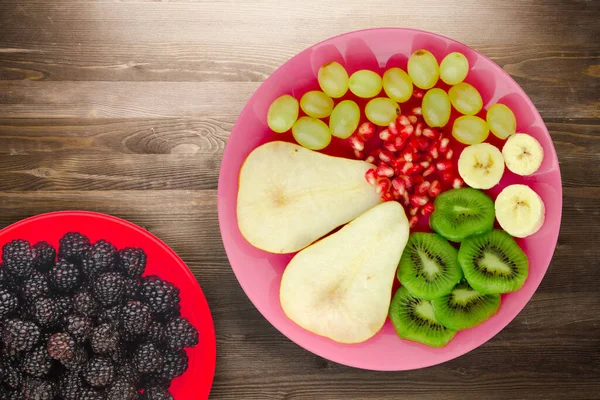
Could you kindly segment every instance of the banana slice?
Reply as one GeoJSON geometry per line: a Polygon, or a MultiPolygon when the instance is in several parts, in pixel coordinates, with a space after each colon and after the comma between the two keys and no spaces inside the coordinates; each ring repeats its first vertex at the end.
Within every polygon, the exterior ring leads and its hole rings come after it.
{"type": "Polygon", "coordinates": [[[540,143],[529,134],[518,133],[509,137],[502,150],[506,166],[509,170],[518,175],[525,176],[535,173],[541,165],[544,155],[543,149],[540,143]]]}
{"type": "Polygon", "coordinates": [[[458,167],[459,173],[463,180],[471,187],[481,189],[488,189],[499,183],[504,171],[504,161],[502,153],[495,147],[487,143],[481,143],[466,147],[462,152],[458,161],[458,167]]]}
{"type": "Polygon", "coordinates": [[[495,203],[495,209],[496,217],[501,227],[512,236],[521,238],[526,237],[535,233],[540,229],[544,222],[545,218],[545,206],[540,196],[528,186],[520,184],[514,184],[506,187],[497,197],[495,203]]]}

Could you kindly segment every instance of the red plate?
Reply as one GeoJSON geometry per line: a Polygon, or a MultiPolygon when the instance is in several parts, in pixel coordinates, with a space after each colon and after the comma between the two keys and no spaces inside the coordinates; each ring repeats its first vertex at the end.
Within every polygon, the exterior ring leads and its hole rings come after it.
{"type": "Polygon", "coordinates": [[[66,232],[77,231],[89,237],[92,242],[102,239],[112,242],[118,249],[129,246],[143,248],[147,255],[147,266],[145,275],[156,275],[176,285],[180,290],[182,316],[186,317],[199,331],[199,345],[187,350],[190,365],[183,376],[173,380],[170,390],[175,399],[207,399],[212,385],[216,362],[216,340],[212,316],[207,302],[197,281],[189,269],[174,251],[152,234],[131,223],[109,215],[91,212],[65,211],[44,214],[22,220],[0,231],[0,246],[14,239],[21,238],[33,243],[44,240],[58,248],[59,240],[66,232]]]}

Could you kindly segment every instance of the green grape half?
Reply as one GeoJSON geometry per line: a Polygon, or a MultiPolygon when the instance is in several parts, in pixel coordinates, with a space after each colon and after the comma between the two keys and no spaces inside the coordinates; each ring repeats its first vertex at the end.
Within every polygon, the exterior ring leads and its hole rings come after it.
{"type": "Polygon", "coordinates": [[[383,74],[383,88],[387,96],[393,101],[401,103],[408,101],[411,97],[413,92],[413,84],[408,74],[403,70],[399,68],[390,68],[383,74]]]}
{"type": "Polygon", "coordinates": [[[439,78],[439,66],[435,56],[427,50],[421,49],[414,52],[409,58],[407,67],[409,75],[414,85],[422,89],[429,89],[436,85],[439,78]]]}
{"type": "Polygon", "coordinates": [[[285,132],[292,128],[298,117],[299,109],[298,101],[290,95],[285,94],[276,99],[269,107],[267,115],[267,121],[268,125],[274,132],[281,133],[285,132]]]}
{"type": "Polygon", "coordinates": [[[509,107],[503,104],[495,104],[487,110],[486,118],[489,128],[494,135],[501,139],[505,139],[516,133],[516,119],[514,114],[509,107]]]}
{"type": "Polygon", "coordinates": [[[474,115],[481,111],[483,104],[482,97],[476,88],[469,84],[464,82],[462,82],[455,85],[450,88],[448,94],[452,105],[456,110],[465,115],[474,115]]]}
{"type": "Polygon", "coordinates": [[[323,92],[319,91],[309,91],[303,95],[300,101],[300,106],[303,111],[308,115],[315,118],[324,118],[328,117],[331,113],[334,106],[334,102],[331,97],[323,92]]]}
{"type": "Polygon", "coordinates": [[[466,57],[462,53],[454,52],[447,55],[442,61],[440,65],[440,77],[447,85],[455,85],[463,81],[467,76],[469,69],[469,63],[466,57]]]}
{"type": "Polygon", "coordinates": [[[376,96],[382,91],[382,79],[380,75],[373,71],[369,70],[359,70],[351,75],[349,81],[349,88],[352,93],[361,98],[371,98],[376,96]]]}
{"type": "Polygon", "coordinates": [[[486,140],[489,134],[489,130],[488,125],[485,120],[476,116],[461,116],[454,121],[452,131],[452,135],[460,142],[468,145],[479,144],[486,140]]]}
{"type": "Polygon", "coordinates": [[[382,97],[378,98],[374,98],[368,102],[365,108],[365,114],[368,120],[376,125],[381,126],[388,126],[400,113],[400,106],[391,99],[382,97]]]}
{"type": "Polygon", "coordinates": [[[329,121],[329,127],[332,135],[341,139],[345,139],[351,136],[357,129],[360,119],[360,108],[354,101],[348,100],[344,100],[336,105],[331,114],[329,121]]]}
{"type": "Polygon", "coordinates": [[[333,98],[339,98],[345,95],[348,89],[348,83],[349,79],[348,74],[344,67],[337,62],[331,62],[322,66],[321,66],[318,72],[318,82],[323,92],[333,98]]]}
{"type": "Polygon", "coordinates": [[[292,133],[296,141],[302,146],[308,149],[315,150],[320,150],[325,148],[331,142],[331,134],[327,125],[322,121],[313,117],[303,116],[295,122],[292,128],[292,133]]]}
{"type": "Polygon", "coordinates": [[[447,93],[443,89],[435,88],[426,92],[423,98],[422,105],[422,112],[424,120],[431,127],[444,127],[448,122],[451,111],[451,104],[447,93]]]}

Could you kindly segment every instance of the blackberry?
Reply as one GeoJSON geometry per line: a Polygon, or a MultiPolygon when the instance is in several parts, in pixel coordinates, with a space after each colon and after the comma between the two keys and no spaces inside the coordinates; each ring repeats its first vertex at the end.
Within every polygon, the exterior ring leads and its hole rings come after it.
{"type": "Polygon", "coordinates": [[[131,400],[136,399],[138,393],[135,385],[126,379],[118,378],[113,383],[107,390],[105,394],[107,400],[131,400]]]}
{"type": "Polygon", "coordinates": [[[138,347],[134,353],[132,359],[134,368],[141,373],[151,373],[155,371],[161,367],[164,360],[162,353],[155,344],[151,343],[141,343],[138,347]]]}
{"type": "Polygon", "coordinates": [[[55,397],[56,389],[53,382],[47,380],[36,378],[27,378],[23,383],[21,391],[25,398],[29,400],[51,400],[55,397]]]}
{"type": "Polygon", "coordinates": [[[74,349],[73,356],[69,359],[61,360],[61,364],[65,367],[70,371],[78,372],[82,370],[88,360],[88,353],[84,349],[79,347],[74,349]]]}
{"type": "Polygon", "coordinates": [[[125,298],[130,299],[137,299],[138,297],[139,290],[140,288],[139,283],[136,279],[132,278],[124,278],[124,294],[125,298]]]}
{"type": "Polygon", "coordinates": [[[41,297],[47,297],[51,294],[49,282],[46,277],[42,274],[38,272],[34,272],[31,276],[24,281],[20,288],[20,292],[21,296],[25,301],[32,302],[41,297]]]}
{"type": "Polygon", "coordinates": [[[105,398],[103,395],[103,393],[99,391],[92,388],[86,387],[84,387],[79,393],[79,395],[78,400],[104,400],[105,398]]]}
{"type": "Polygon", "coordinates": [[[71,314],[64,317],[63,320],[63,325],[67,333],[68,333],[74,338],[76,342],[80,343],[84,343],[88,338],[92,329],[93,325],[92,320],[85,315],[75,314],[71,314]]]}
{"type": "Polygon", "coordinates": [[[81,260],[82,256],[90,249],[90,240],[85,236],[77,232],[69,232],[62,237],[59,242],[59,249],[58,256],[66,259],[70,261],[77,261],[81,260]]]}
{"type": "Polygon", "coordinates": [[[165,327],[161,322],[155,321],[151,324],[146,336],[147,340],[157,344],[162,344],[165,339],[165,327]]]}
{"type": "Polygon", "coordinates": [[[40,271],[45,272],[49,270],[53,265],[56,259],[56,249],[48,243],[43,241],[37,243],[33,246],[34,254],[35,255],[33,260],[35,268],[40,271]]]}
{"type": "Polygon", "coordinates": [[[96,299],[102,304],[106,306],[115,304],[120,302],[122,298],[124,289],[124,282],[123,278],[119,273],[113,272],[107,272],[99,275],[93,285],[93,293],[96,299]]]}
{"type": "Polygon", "coordinates": [[[63,332],[53,334],[49,339],[47,345],[47,350],[50,356],[54,359],[59,361],[64,362],[71,360],[74,356],[76,352],[76,344],[74,339],[67,333],[63,332]]]}
{"type": "Polygon", "coordinates": [[[53,299],[57,308],[58,315],[61,316],[65,315],[71,312],[73,308],[73,306],[72,301],[70,297],[65,295],[57,295],[59,296],[54,296],[53,299]]]}
{"type": "Polygon", "coordinates": [[[34,252],[28,241],[21,239],[17,239],[5,244],[3,247],[2,261],[3,260],[4,267],[8,273],[14,277],[21,279],[26,278],[33,272],[33,264],[34,252]]]}
{"type": "Polygon", "coordinates": [[[17,310],[19,304],[17,296],[11,291],[7,287],[0,286],[0,319],[4,319],[8,315],[17,310]]]}
{"type": "Polygon", "coordinates": [[[90,337],[90,344],[93,351],[98,354],[105,354],[115,352],[119,345],[119,333],[115,326],[109,323],[106,323],[93,328],[90,337]]]}
{"type": "Polygon", "coordinates": [[[2,286],[10,290],[16,291],[17,287],[12,277],[7,271],[4,267],[0,262],[0,286],[2,286]]]}
{"type": "Polygon", "coordinates": [[[133,366],[129,360],[117,366],[116,376],[120,379],[124,379],[128,381],[137,386],[137,385],[140,380],[140,374],[133,366]]]}
{"type": "Polygon", "coordinates": [[[121,315],[121,326],[126,332],[137,335],[142,335],[147,332],[153,319],[153,317],[149,307],[141,301],[136,301],[132,300],[127,302],[123,307],[121,315]]]}
{"type": "Polygon", "coordinates": [[[59,316],[59,312],[56,304],[54,300],[47,298],[38,299],[30,305],[30,313],[32,318],[40,327],[45,328],[49,328],[53,326],[57,321],[59,316]]]}
{"type": "Polygon", "coordinates": [[[3,365],[4,375],[4,382],[9,388],[13,389],[17,389],[20,387],[23,380],[24,379],[23,374],[18,367],[14,364],[6,361],[3,365]]]}
{"type": "Polygon", "coordinates": [[[177,308],[180,300],[179,295],[179,289],[171,283],[164,280],[156,276],[150,276],[142,279],[140,291],[140,297],[153,309],[155,313],[165,315],[177,308]]]}
{"type": "Polygon", "coordinates": [[[129,247],[119,251],[119,263],[118,268],[123,272],[125,276],[136,279],[140,278],[144,272],[146,267],[146,260],[147,258],[145,252],[140,248],[133,248],[129,247]]]}
{"type": "Polygon", "coordinates": [[[139,400],[173,400],[173,397],[167,389],[162,387],[147,387],[144,391],[139,400]]]}
{"type": "Polygon", "coordinates": [[[117,249],[110,243],[104,240],[100,240],[92,246],[90,251],[83,257],[82,262],[83,268],[88,276],[94,276],[99,273],[106,272],[112,269],[116,263],[117,257],[117,249]]]}
{"type": "Polygon", "coordinates": [[[125,347],[123,343],[119,343],[113,352],[109,354],[109,356],[113,362],[117,365],[121,365],[126,361],[127,357],[127,352],[125,347]]]}
{"type": "Polygon", "coordinates": [[[32,322],[18,319],[12,319],[5,322],[3,327],[2,338],[5,348],[9,354],[13,355],[19,352],[31,350],[38,342],[40,337],[40,328],[32,322]]]}
{"type": "Polygon", "coordinates": [[[82,372],[83,379],[90,385],[98,388],[106,386],[110,384],[114,378],[115,371],[114,370],[114,366],[111,360],[105,357],[95,357],[88,361],[82,372]]]}
{"type": "Polygon", "coordinates": [[[58,385],[58,391],[60,396],[65,400],[79,400],[79,394],[83,387],[83,383],[78,373],[76,372],[67,372],[60,377],[58,385]]]}
{"type": "Polygon", "coordinates": [[[198,332],[194,326],[190,324],[186,318],[177,318],[167,324],[165,330],[165,339],[167,347],[176,351],[181,350],[186,347],[192,347],[198,344],[198,332]]]}
{"type": "Polygon", "coordinates": [[[186,353],[182,350],[183,351],[171,352],[166,352],[163,354],[164,360],[162,366],[157,370],[157,374],[160,378],[164,379],[168,382],[172,381],[171,380],[180,376],[187,370],[188,366],[188,358],[186,353]]]}
{"type": "Polygon", "coordinates": [[[109,323],[118,324],[120,320],[121,316],[122,308],[120,305],[116,305],[105,309],[101,311],[98,317],[98,322],[101,324],[105,323],[109,323]]]}
{"type": "Polygon", "coordinates": [[[50,279],[54,287],[59,291],[68,293],[79,287],[81,279],[81,274],[79,268],[74,264],[64,259],[60,259],[50,271],[49,274],[50,279]]]}
{"type": "Polygon", "coordinates": [[[52,360],[48,353],[45,345],[40,345],[30,352],[26,353],[21,361],[21,370],[27,373],[32,376],[41,378],[47,376],[50,371],[52,367],[52,360]]]}
{"type": "Polygon", "coordinates": [[[83,290],[75,294],[72,299],[73,309],[78,313],[89,317],[93,317],[98,314],[99,306],[98,304],[89,291],[83,290]]]}

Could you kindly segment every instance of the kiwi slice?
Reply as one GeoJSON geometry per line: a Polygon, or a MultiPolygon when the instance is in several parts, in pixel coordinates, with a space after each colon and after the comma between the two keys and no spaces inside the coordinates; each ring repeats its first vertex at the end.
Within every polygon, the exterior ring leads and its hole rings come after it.
{"type": "Polygon", "coordinates": [[[462,268],[466,279],[473,289],[483,294],[491,294],[511,292],[518,290],[522,287],[528,275],[528,258],[512,237],[506,232],[499,230],[494,230],[485,234],[467,238],[461,244],[458,254],[458,261],[462,268]]]}
{"type": "Polygon", "coordinates": [[[429,300],[448,294],[452,289],[463,277],[462,271],[457,261],[457,251],[450,243],[440,236],[434,233],[425,233],[420,232],[411,234],[401,257],[397,272],[397,276],[402,285],[406,287],[414,296],[429,300]]]}
{"type": "Polygon", "coordinates": [[[485,233],[493,228],[495,216],[494,203],[492,199],[484,193],[478,190],[471,188],[461,188],[447,191],[439,195],[435,200],[434,205],[435,209],[430,218],[430,225],[433,230],[449,240],[459,242],[469,236],[485,233]]]}
{"type": "Polygon", "coordinates": [[[434,347],[443,347],[454,337],[457,331],[448,328],[443,325],[436,319],[431,301],[417,298],[412,295],[405,287],[401,287],[396,292],[391,302],[389,316],[398,336],[401,338],[410,340],[434,347]]]}
{"type": "Polygon", "coordinates": [[[448,328],[458,330],[470,328],[475,326],[486,320],[491,316],[496,313],[500,305],[500,294],[482,294],[472,288],[467,282],[463,280],[456,285],[449,294],[436,299],[432,301],[435,316],[438,321],[448,328]]]}

